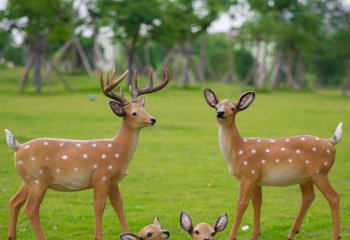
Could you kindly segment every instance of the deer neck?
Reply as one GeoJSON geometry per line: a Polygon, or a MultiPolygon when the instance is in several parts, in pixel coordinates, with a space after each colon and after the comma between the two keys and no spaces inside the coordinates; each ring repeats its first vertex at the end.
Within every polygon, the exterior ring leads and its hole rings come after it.
{"type": "Polygon", "coordinates": [[[122,124],[119,131],[113,140],[116,144],[118,146],[119,154],[120,155],[122,160],[125,162],[123,167],[126,170],[136,150],[137,144],[138,144],[139,134],[141,129],[136,129],[132,127],[128,124],[126,120],[123,120],[122,124]]]}
{"type": "Polygon", "coordinates": [[[239,133],[235,123],[235,120],[233,120],[232,123],[225,125],[220,124],[219,127],[219,132],[218,136],[219,140],[219,146],[222,154],[226,161],[229,165],[229,168],[233,168],[233,164],[235,161],[234,157],[237,150],[242,143],[244,141],[239,133]]]}

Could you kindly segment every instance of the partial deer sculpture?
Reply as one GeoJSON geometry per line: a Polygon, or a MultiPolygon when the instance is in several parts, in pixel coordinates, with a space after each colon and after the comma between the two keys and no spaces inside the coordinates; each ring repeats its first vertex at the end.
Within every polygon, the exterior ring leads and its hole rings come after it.
{"type": "Polygon", "coordinates": [[[210,107],[215,108],[217,120],[219,124],[219,145],[222,154],[227,162],[230,173],[240,181],[240,190],[238,200],[235,220],[229,236],[229,240],[235,240],[241,220],[250,200],[252,201],[254,212],[254,223],[252,240],[258,240],[260,233],[260,215],[262,200],[262,195],[261,186],[265,185],[270,186],[287,186],[296,184],[300,185],[302,196],[302,203],[298,214],[290,231],[288,239],[293,239],[300,229],[302,220],[315,197],[314,188],[314,183],[325,197],[329,204],[332,212],[333,220],[333,240],[340,239],[339,224],[339,195],[332,187],[329,182],[327,176],[335,160],[335,145],[341,140],[342,132],[342,123],[339,124],[332,138],[326,139],[307,135],[273,139],[247,138],[242,138],[235,124],[236,114],[249,107],[255,98],[255,92],[250,92],[244,93],[236,102],[225,100],[219,101],[214,92],[209,89],[204,89],[204,95],[206,100],[210,107]]]}
{"type": "Polygon", "coordinates": [[[40,205],[48,188],[66,192],[77,191],[94,188],[95,229],[95,240],[102,240],[102,218],[107,196],[109,197],[110,201],[118,216],[123,232],[129,231],[123,208],[123,203],[118,184],[127,174],[128,167],[136,149],[139,137],[140,130],[145,127],[152,126],[156,123],[156,119],[146,112],[144,105],[144,97],[137,98],[141,95],[158,91],[166,86],[169,81],[169,70],[164,70],[163,80],[157,86],[153,86],[153,73],[151,69],[149,86],[140,90],[137,83],[137,75],[135,71],[133,84],[130,88],[131,102],[123,97],[122,88],[119,95],[112,91],[128,74],[128,70],[115,80],[116,71],[113,71],[111,82],[107,73],[106,84],[100,73],[100,82],[104,95],[114,100],[109,102],[111,109],[117,116],[122,117],[122,123],[118,133],[113,139],[74,140],[47,138],[36,139],[20,144],[9,130],[5,130],[7,143],[10,148],[15,151],[15,166],[19,174],[24,180],[19,190],[10,201],[10,221],[7,239],[16,240],[16,227],[19,211],[25,203],[24,210],[32,225],[37,239],[41,240],[46,239],[40,225],[39,214],[40,205]]]}

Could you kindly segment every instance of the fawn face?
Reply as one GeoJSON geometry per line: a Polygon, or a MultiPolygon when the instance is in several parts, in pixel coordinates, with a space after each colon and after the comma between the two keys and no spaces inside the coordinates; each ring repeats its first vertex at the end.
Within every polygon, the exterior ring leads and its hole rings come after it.
{"type": "Polygon", "coordinates": [[[237,112],[244,110],[249,107],[252,102],[253,102],[255,97],[255,93],[253,92],[247,92],[242,95],[241,96],[236,103],[226,99],[221,101],[219,101],[219,100],[211,89],[205,89],[204,91],[204,95],[207,102],[209,106],[215,109],[216,109],[216,116],[219,124],[223,125],[227,125],[233,122],[235,116],[237,112]]]}
{"type": "Polygon", "coordinates": [[[168,239],[170,235],[169,231],[167,230],[163,230],[161,226],[160,222],[158,218],[155,218],[154,223],[144,227],[139,233],[137,237],[135,234],[129,233],[124,233],[120,235],[120,239],[123,240],[161,240],[168,239]]]}
{"type": "Polygon", "coordinates": [[[117,116],[124,117],[132,128],[141,128],[145,127],[152,126],[156,123],[156,119],[147,112],[145,108],[145,102],[144,97],[141,97],[140,100],[135,101],[131,101],[131,102],[124,106],[114,101],[110,101],[109,104],[112,110],[117,116]]]}
{"type": "Polygon", "coordinates": [[[193,240],[213,240],[218,231],[223,231],[226,227],[228,219],[227,218],[227,214],[224,214],[219,217],[216,222],[214,226],[212,226],[207,223],[200,223],[193,227],[191,218],[190,217],[186,212],[182,212],[180,216],[180,224],[182,228],[188,232],[193,240]]]}

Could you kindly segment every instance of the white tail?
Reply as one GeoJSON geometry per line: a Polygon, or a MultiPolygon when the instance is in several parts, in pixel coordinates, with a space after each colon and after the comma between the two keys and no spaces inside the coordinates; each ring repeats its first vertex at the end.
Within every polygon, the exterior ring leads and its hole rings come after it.
{"type": "Polygon", "coordinates": [[[333,145],[336,145],[339,141],[340,143],[340,141],[342,137],[342,125],[343,125],[341,121],[338,125],[334,134],[331,138],[330,141],[333,145]]]}
{"type": "Polygon", "coordinates": [[[15,151],[17,151],[20,145],[20,144],[16,139],[12,133],[7,129],[4,129],[6,133],[6,140],[9,147],[10,148],[15,151]]]}

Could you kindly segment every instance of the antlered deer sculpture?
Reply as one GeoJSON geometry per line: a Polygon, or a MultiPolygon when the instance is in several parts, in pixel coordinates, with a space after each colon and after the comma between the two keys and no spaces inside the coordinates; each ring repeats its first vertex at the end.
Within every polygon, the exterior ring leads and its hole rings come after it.
{"type": "Polygon", "coordinates": [[[298,214],[290,231],[288,239],[293,239],[298,232],[301,226],[302,220],[315,197],[314,188],[315,184],[328,201],[331,209],[333,220],[333,240],[340,239],[339,224],[339,196],[329,183],[327,175],[334,163],[336,151],[334,145],[338,143],[341,139],[342,131],[342,123],[339,124],[333,136],[329,139],[324,139],[317,137],[307,135],[273,139],[247,138],[242,138],[236,126],[235,119],[237,113],[249,107],[255,97],[255,92],[250,92],[244,93],[237,102],[226,100],[219,101],[213,91],[205,88],[204,92],[205,98],[210,107],[215,108],[216,112],[217,120],[219,124],[219,144],[222,154],[227,162],[230,173],[240,180],[240,190],[238,200],[235,220],[229,236],[229,240],[236,239],[238,229],[245,211],[251,199],[254,211],[253,240],[258,239],[260,234],[260,215],[262,200],[262,195],[261,186],[265,185],[270,186],[285,186],[299,184],[301,189],[302,197],[302,203],[298,214]]]}
{"type": "Polygon", "coordinates": [[[109,197],[110,201],[118,216],[123,232],[129,231],[123,208],[123,203],[118,184],[127,174],[128,167],[136,149],[139,137],[140,130],[145,127],[154,125],[157,121],[144,109],[144,97],[137,98],[141,95],[158,91],[166,86],[169,81],[169,70],[164,70],[163,79],[159,85],[153,87],[153,73],[151,69],[150,74],[150,81],[148,87],[142,89],[138,88],[136,71],[130,93],[132,99],[129,103],[122,93],[122,89],[118,95],[112,91],[128,74],[128,70],[117,79],[114,79],[117,72],[113,71],[111,82],[108,73],[106,83],[100,73],[100,82],[104,95],[114,100],[108,103],[115,114],[123,119],[119,132],[113,139],[73,140],[47,138],[39,138],[20,144],[10,132],[5,129],[8,146],[15,151],[15,166],[23,181],[22,185],[19,190],[10,201],[10,221],[7,239],[16,240],[16,225],[20,209],[25,203],[24,210],[32,225],[37,239],[41,240],[46,239],[40,225],[39,214],[40,205],[48,188],[60,191],[77,191],[94,188],[95,234],[95,240],[102,240],[102,218],[107,196],[109,197]]]}

